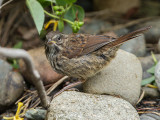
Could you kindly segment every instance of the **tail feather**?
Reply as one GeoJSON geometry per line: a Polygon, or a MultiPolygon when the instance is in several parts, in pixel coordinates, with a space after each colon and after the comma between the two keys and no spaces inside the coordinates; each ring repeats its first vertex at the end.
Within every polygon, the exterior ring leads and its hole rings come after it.
{"type": "Polygon", "coordinates": [[[141,35],[139,34],[141,34],[150,29],[152,27],[150,26],[146,27],[145,27],[132,32],[122,36],[116,39],[114,39],[116,40],[112,42],[107,45],[113,46],[117,46],[120,45],[125,42],[129,40],[137,37],[141,35]]]}

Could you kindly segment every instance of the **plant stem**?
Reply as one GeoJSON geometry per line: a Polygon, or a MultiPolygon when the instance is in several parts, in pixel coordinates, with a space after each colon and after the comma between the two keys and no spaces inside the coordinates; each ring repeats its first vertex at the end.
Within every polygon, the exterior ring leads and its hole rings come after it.
{"type": "MultiPolygon", "coordinates": [[[[58,19],[59,19],[61,18],[55,15],[51,14],[45,10],[44,9],[44,13],[51,17],[58,19]]],[[[72,21],[62,18],[62,20],[72,25],[74,23],[72,21]]]]}
{"type": "Polygon", "coordinates": [[[50,13],[45,10],[44,9],[44,13],[51,17],[58,19],[61,19],[59,17],[50,13]]]}
{"type": "Polygon", "coordinates": [[[63,18],[62,20],[66,22],[67,22],[72,25],[73,24],[75,24],[71,21],[63,18]]]}

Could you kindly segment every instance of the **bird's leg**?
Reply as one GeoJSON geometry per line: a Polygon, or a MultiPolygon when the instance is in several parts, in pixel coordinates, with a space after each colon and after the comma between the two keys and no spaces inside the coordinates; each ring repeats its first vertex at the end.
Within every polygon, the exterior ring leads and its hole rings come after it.
{"type": "Polygon", "coordinates": [[[85,82],[87,80],[81,80],[70,84],[66,86],[54,95],[53,98],[54,98],[66,90],[67,90],[71,88],[81,84],[85,82]]]}

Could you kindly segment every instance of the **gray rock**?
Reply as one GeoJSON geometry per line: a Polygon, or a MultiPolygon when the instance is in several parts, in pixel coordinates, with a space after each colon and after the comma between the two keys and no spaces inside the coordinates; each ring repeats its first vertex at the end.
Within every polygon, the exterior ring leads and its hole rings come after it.
{"type": "Polygon", "coordinates": [[[160,92],[160,60],[156,66],[155,70],[155,74],[156,80],[155,80],[159,90],[160,92]]]}
{"type": "Polygon", "coordinates": [[[25,117],[31,120],[44,120],[46,115],[47,111],[43,109],[32,109],[28,110],[25,114],[25,117]]]}
{"type": "Polygon", "coordinates": [[[13,72],[12,70],[12,66],[10,65],[6,62],[2,60],[0,60],[0,84],[1,82],[0,87],[0,111],[2,111],[8,106],[14,103],[20,96],[23,92],[24,86],[24,81],[22,76],[17,72],[13,72]]]}
{"type": "Polygon", "coordinates": [[[144,120],[155,120],[155,119],[149,116],[143,115],[139,117],[141,118],[139,119],[144,120]]]}
{"type": "Polygon", "coordinates": [[[139,117],[139,116],[134,107],[126,101],[122,99],[116,97],[104,95],[96,95],[83,93],[72,91],[66,91],[64,92],[52,100],[52,101],[48,110],[47,116],[46,120],[140,120],[139,117]]]}
{"type": "Polygon", "coordinates": [[[142,77],[142,68],[140,63],[137,57],[134,55],[130,53],[126,52],[122,50],[118,50],[116,57],[112,60],[110,64],[104,68],[104,69],[94,76],[90,78],[83,84],[83,88],[85,92],[89,93],[104,94],[108,94],[120,96],[131,103],[133,105],[135,105],[139,98],[140,92],[141,83],[142,77]]]}
{"type": "Polygon", "coordinates": [[[133,39],[128,41],[123,44],[120,48],[121,49],[134,54],[135,55],[139,57],[140,56],[144,56],[146,52],[146,47],[144,35],[143,34],[135,38],[133,38],[133,39]]]}
{"type": "Polygon", "coordinates": [[[158,89],[146,87],[141,88],[145,91],[145,92],[144,96],[147,97],[159,97],[160,96],[160,92],[159,94],[158,89]]]}
{"type": "Polygon", "coordinates": [[[160,116],[159,116],[155,114],[147,113],[149,114],[143,114],[140,116],[140,120],[160,120],[160,116]]]}

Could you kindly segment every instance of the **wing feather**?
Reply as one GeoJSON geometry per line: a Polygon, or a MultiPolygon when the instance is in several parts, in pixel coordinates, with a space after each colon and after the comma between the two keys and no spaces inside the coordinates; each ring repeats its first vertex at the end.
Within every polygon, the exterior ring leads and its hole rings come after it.
{"type": "Polygon", "coordinates": [[[88,54],[97,50],[104,46],[108,47],[109,48],[111,47],[120,45],[125,42],[140,35],[142,33],[151,28],[150,26],[148,27],[142,28],[138,30],[132,32],[128,34],[122,36],[118,38],[110,37],[112,36],[100,35],[96,35],[80,34],[74,34],[70,35],[66,50],[63,53],[63,55],[69,58],[73,58],[88,54]]]}

